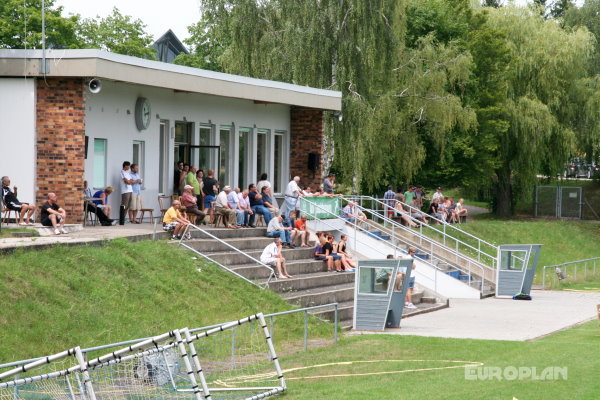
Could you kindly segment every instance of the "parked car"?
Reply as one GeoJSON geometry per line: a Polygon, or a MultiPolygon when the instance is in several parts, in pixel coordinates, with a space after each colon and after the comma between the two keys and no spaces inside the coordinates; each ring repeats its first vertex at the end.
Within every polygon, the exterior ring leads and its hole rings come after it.
{"type": "Polygon", "coordinates": [[[600,163],[593,161],[588,170],[588,178],[600,178],[600,163]]]}
{"type": "Polygon", "coordinates": [[[579,158],[573,158],[570,163],[566,164],[565,168],[564,177],[569,178],[589,178],[591,175],[589,166],[585,163],[583,159],[579,158]]]}

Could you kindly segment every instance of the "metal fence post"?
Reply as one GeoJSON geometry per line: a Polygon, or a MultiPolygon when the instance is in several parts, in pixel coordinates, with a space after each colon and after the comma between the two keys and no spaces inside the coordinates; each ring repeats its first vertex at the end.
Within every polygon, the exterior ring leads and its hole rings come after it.
{"type": "Polygon", "coordinates": [[[308,313],[306,310],[304,313],[304,351],[307,351],[308,345],[308,313]]]}
{"type": "Polygon", "coordinates": [[[334,307],[334,343],[337,343],[338,339],[338,322],[339,317],[338,312],[338,304],[336,303],[334,307]]]}

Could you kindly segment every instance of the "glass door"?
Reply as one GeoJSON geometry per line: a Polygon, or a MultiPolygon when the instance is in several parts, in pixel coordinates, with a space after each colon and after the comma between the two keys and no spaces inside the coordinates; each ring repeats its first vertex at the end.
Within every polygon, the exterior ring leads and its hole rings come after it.
{"type": "Polygon", "coordinates": [[[230,165],[231,134],[232,130],[233,130],[231,126],[221,126],[219,130],[220,159],[219,162],[218,178],[220,187],[223,187],[230,184],[230,171],[231,173],[230,165]]]}
{"type": "Polygon", "coordinates": [[[251,153],[250,138],[252,133],[252,128],[240,128],[238,135],[238,147],[239,151],[238,164],[238,179],[237,186],[242,190],[248,186],[249,182],[250,167],[251,153]]]}
{"type": "Polygon", "coordinates": [[[217,170],[215,169],[220,164],[220,146],[191,146],[191,150],[190,158],[192,161],[192,165],[196,166],[204,171],[204,176],[206,176],[209,169],[217,170]]]}

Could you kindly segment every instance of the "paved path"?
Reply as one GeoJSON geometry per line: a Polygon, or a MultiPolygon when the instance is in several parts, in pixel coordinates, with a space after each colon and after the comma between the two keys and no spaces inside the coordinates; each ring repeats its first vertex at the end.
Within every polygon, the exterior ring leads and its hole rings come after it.
{"type": "Polygon", "coordinates": [[[402,319],[400,329],[386,329],[385,334],[410,335],[437,337],[523,341],[535,339],[589,320],[596,318],[596,305],[600,303],[600,292],[536,291],[532,291],[533,301],[518,301],[510,299],[489,298],[481,300],[459,299],[451,299],[449,308],[430,313],[402,319]]]}

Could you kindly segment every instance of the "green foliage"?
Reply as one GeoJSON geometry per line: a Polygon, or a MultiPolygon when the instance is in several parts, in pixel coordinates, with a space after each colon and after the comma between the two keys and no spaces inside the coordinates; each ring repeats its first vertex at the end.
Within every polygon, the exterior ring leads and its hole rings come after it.
{"type": "Polygon", "coordinates": [[[122,15],[119,10],[115,7],[110,15],[105,18],[96,17],[95,19],[90,18],[82,20],[78,28],[78,33],[85,48],[96,48],[116,53],[149,59],[156,59],[155,49],[151,45],[153,40],[152,36],[145,32],[146,25],[139,19],[134,19],[130,16],[122,15]]]}
{"type": "MultiPolygon", "coordinates": [[[[2,0],[0,4],[0,48],[10,49],[17,48],[42,49],[42,15],[41,11],[42,0],[2,0]]],[[[76,33],[79,21],[79,16],[62,17],[63,8],[55,6],[55,0],[45,0],[45,16],[46,48],[80,48],[81,42],[76,33]]]]}

